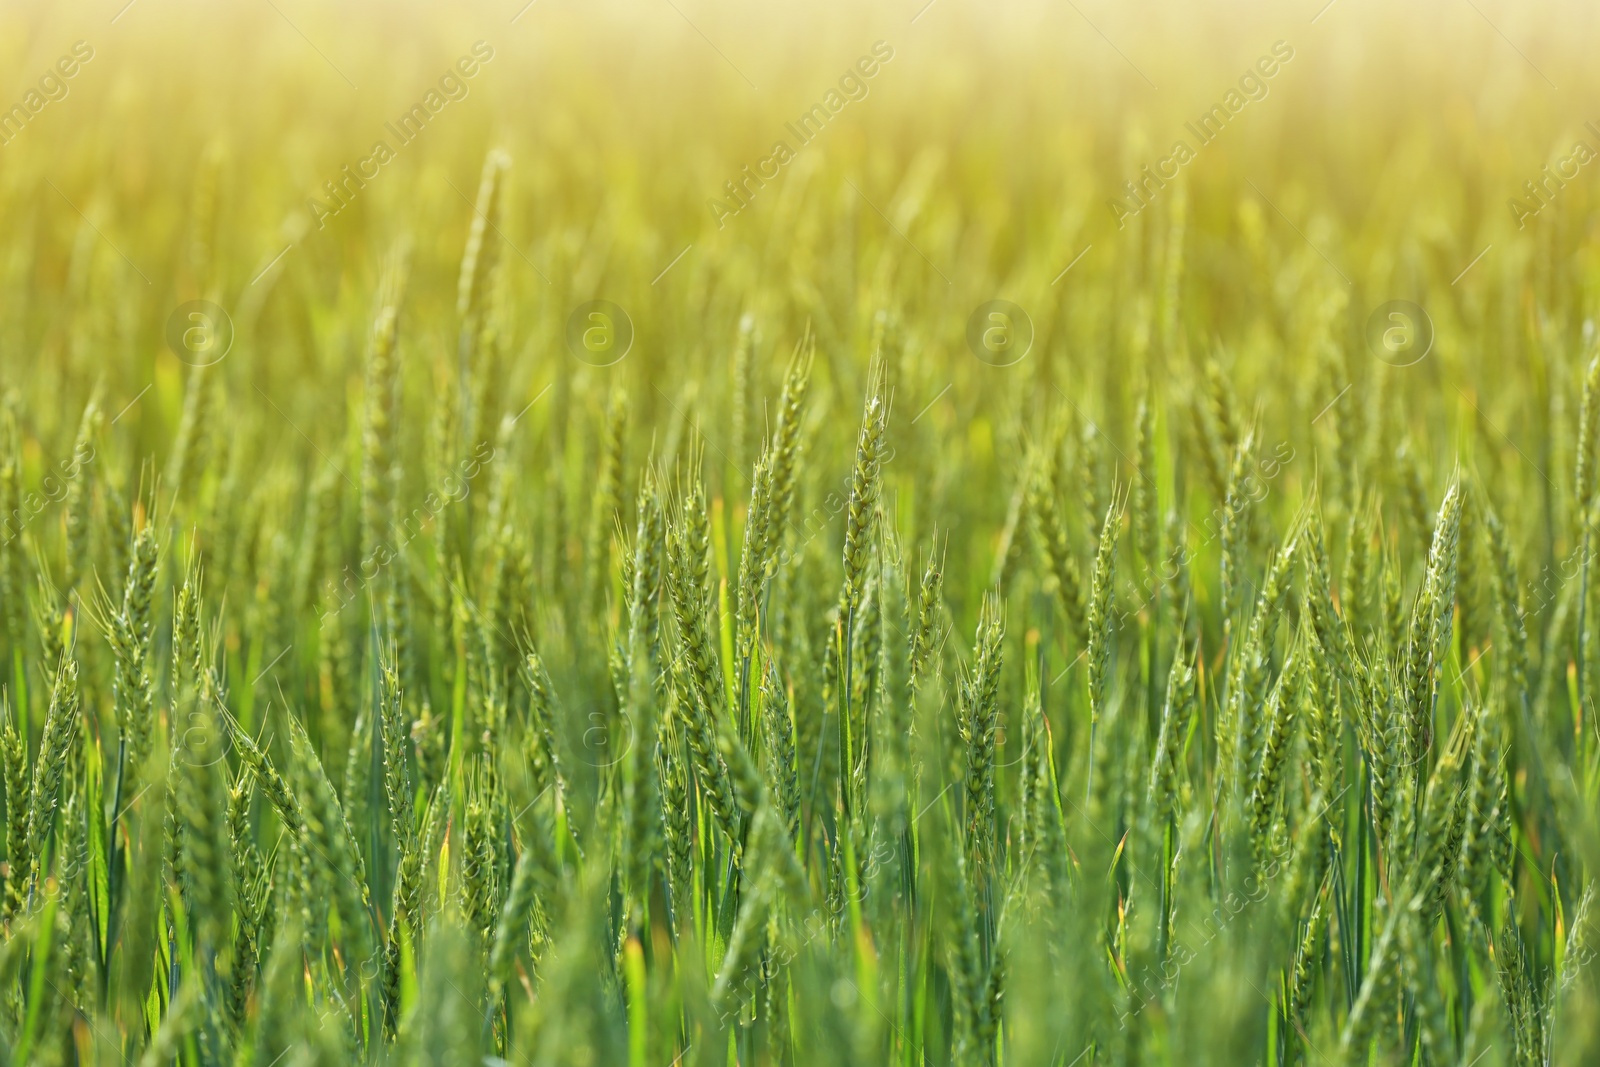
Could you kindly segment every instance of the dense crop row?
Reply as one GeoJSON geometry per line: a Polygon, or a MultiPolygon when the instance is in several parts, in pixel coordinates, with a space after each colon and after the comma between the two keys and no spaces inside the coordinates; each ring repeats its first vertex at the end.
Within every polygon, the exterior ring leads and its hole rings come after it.
{"type": "MultiPolygon", "coordinates": [[[[754,194],[669,237],[617,150],[488,152],[466,123],[514,59],[485,60],[403,154],[258,248],[261,184],[221,144],[88,181],[6,178],[0,213],[52,196],[43,220],[0,237],[0,656],[4,887],[0,900],[0,1053],[16,1064],[957,1064],[1410,1064],[1526,1067],[1600,1062],[1599,579],[1600,347],[1586,196],[1576,179],[1530,232],[1471,262],[1435,230],[1400,239],[1339,209],[1337,180],[1280,178],[1229,141],[1282,108],[1317,52],[1301,44],[1227,131],[1133,209],[1062,219],[1052,186],[1083,148],[1052,141],[1008,162],[848,140],[921,59],[899,40],[870,85],[754,194]],[[147,167],[173,187],[141,195],[147,167]]],[[[1464,187],[1496,187],[1499,165],[1465,165],[1464,187]]],[[[318,158],[357,159],[362,127],[318,158]]],[[[732,152],[693,158],[722,175],[732,152]]]]}

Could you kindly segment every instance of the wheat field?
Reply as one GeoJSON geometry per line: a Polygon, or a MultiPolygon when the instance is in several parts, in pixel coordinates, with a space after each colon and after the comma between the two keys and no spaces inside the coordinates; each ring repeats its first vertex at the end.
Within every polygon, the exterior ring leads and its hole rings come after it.
{"type": "Polygon", "coordinates": [[[0,12],[0,570],[0,1054],[16,1065],[1050,1065],[1522,1067],[1600,1064],[1600,572],[1600,195],[1600,84],[1584,49],[1600,20],[1578,4],[1173,3],[736,5],[717,0],[351,5],[120,0],[0,12]]]}

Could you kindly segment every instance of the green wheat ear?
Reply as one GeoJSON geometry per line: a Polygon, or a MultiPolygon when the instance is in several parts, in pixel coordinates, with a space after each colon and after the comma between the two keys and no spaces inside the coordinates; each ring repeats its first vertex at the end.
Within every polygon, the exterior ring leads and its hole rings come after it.
{"type": "Polygon", "coordinates": [[[1180,635],[1179,643],[1174,651],[1149,780],[1148,796],[1162,815],[1172,815],[1179,802],[1178,782],[1183,742],[1197,701],[1196,674],[1192,661],[1180,635]]]}
{"type": "Polygon", "coordinates": [[[185,899],[198,942],[227,962],[231,948],[230,925],[236,908],[235,895],[240,888],[230,879],[232,852],[225,821],[228,803],[223,773],[221,724],[207,695],[192,686],[178,698],[179,720],[187,725],[178,739],[178,782],[175,790],[186,880],[185,899]]]}
{"type": "Polygon", "coordinates": [[[1413,610],[1401,683],[1407,706],[1407,731],[1408,757],[1412,763],[1420,762],[1432,740],[1433,703],[1437,684],[1435,675],[1444,656],[1454,615],[1459,537],[1464,495],[1458,485],[1452,485],[1439,509],[1422,588],[1413,610]]]}
{"type": "MultiPolygon", "coordinates": [[[[1293,535],[1271,555],[1259,594],[1238,653],[1233,659],[1229,687],[1216,730],[1219,795],[1225,795],[1253,771],[1259,761],[1262,721],[1258,710],[1271,661],[1271,650],[1294,578],[1297,543],[1293,535]]],[[[1314,572],[1307,581],[1320,580],[1314,572]]],[[[1320,538],[1319,527],[1310,536],[1320,538]]]]}
{"type": "Polygon", "coordinates": [[[998,700],[1004,629],[998,598],[989,595],[985,601],[976,636],[973,666],[958,685],[959,734],[965,748],[965,779],[968,845],[974,857],[987,858],[994,844],[996,735],[1000,710],[998,700]]]}
{"type": "Polygon", "coordinates": [[[79,715],[80,699],[78,662],[65,654],[55,674],[48,708],[35,759],[31,783],[28,794],[25,855],[32,861],[27,890],[33,907],[38,907],[38,889],[44,870],[46,839],[54,827],[57,811],[62,801],[63,779],[69,756],[81,726],[79,715]]]}
{"type": "Polygon", "coordinates": [[[1095,736],[1106,705],[1106,684],[1111,642],[1115,569],[1115,553],[1123,515],[1123,501],[1117,500],[1107,510],[1097,545],[1091,590],[1086,617],[1087,643],[1085,651],[1090,734],[1087,755],[1087,794],[1092,804],[1094,796],[1095,736]]]}
{"type": "MultiPolygon", "coordinates": [[[[157,716],[151,655],[154,632],[154,593],[158,562],[158,547],[153,530],[146,525],[133,538],[120,607],[114,607],[106,597],[98,613],[107,620],[106,628],[115,663],[113,694],[120,743],[125,744],[127,766],[135,772],[142,770],[155,737],[157,716]]],[[[179,653],[174,659],[174,693],[192,670],[199,654],[198,574],[187,579],[174,607],[174,637],[179,653]]]]}
{"type": "Polygon", "coordinates": [[[735,856],[742,851],[739,813],[729,768],[717,743],[719,725],[725,715],[726,695],[718,659],[710,634],[708,616],[711,608],[709,523],[697,474],[692,476],[678,504],[676,517],[669,530],[666,584],[677,628],[679,652],[669,666],[677,714],[694,761],[696,776],[706,801],[735,856]]]}
{"type": "Polygon", "coordinates": [[[66,576],[63,587],[70,592],[78,585],[79,579],[91,569],[90,536],[93,527],[89,509],[94,480],[93,462],[95,455],[95,444],[101,432],[104,416],[97,396],[90,399],[82,414],[72,453],[75,476],[68,483],[63,504],[66,551],[66,576]]]}
{"type": "Polygon", "coordinates": [[[3,720],[0,724],[0,757],[6,804],[6,849],[7,863],[3,912],[8,921],[22,909],[26,901],[28,874],[31,864],[29,825],[29,792],[30,788],[27,743],[19,728],[8,697],[0,702],[3,720]]]}
{"type": "Polygon", "coordinates": [[[930,545],[927,559],[919,585],[915,605],[915,617],[910,630],[909,671],[909,685],[916,687],[930,667],[941,621],[943,572],[942,560],[934,545],[930,545]]]}
{"type": "Polygon", "coordinates": [[[1058,423],[1052,427],[1047,442],[1038,446],[1029,466],[1032,474],[1027,480],[1025,509],[1029,517],[1036,550],[1074,640],[1080,644],[1087,638],[1086,594],[1078,561],[1072,550],[1066,526],[1061,514],[1062,486],[1063,478],[1060,459],[1062,432],[1058,423]]]}
{"type": "Polygon", "coordinates": [[[1268,700],[1266,726],[1260,758],[1253,777],[1247,806],[1251,837],[1259,857],[1264,859],[1273,844],[1271,835],[1276,814],[1275,807],[1283,787],[1285,767],[1290,755],[1290,747],[1298,719],[1294,688],[1299,685],[1304,653],[1302,645],[1297,647],[1290,664],[1279,678],[1268,700]]]}
{"type": "Polygon", "coordinates": [[[877,504],[881,488],[881,468],[887,448],[888,401],[884,394],[883,370],[875,366],[858,436],[846,515],[843,561],[844,581],[840,604],[842,618],[848,620],[860,606],[864,596],[868,570],[868,557],[877,515],[877,504]]]}
{"type": "Polygon", "coordinates": [[[1242,580],[1240,573],[1243,542],[1249,540],[1253,514],[1246,488],[1253,464],[1254,436],[1253,430],[1234,449],[1227,479],[1220,536],[1219,569],[1220,607],[1223,619],[1231,624],[1239,605],[1242,580]]]}

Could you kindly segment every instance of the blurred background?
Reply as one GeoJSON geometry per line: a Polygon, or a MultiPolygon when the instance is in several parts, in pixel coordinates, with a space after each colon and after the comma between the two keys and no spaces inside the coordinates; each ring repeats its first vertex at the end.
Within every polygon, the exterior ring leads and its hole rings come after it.
{"type": "MultiPolygon", "coordinates": [[[[512,160],[500,217],[504,362],[497,386],[511,412],[551,385],[595,420],[613,384],[628,381],[640,446],[732,378],[715,373],[684,394],[691,369],[727,363],[741,314],[754,313],[760,334],[751,396],[773,396],[786,354],[808,321],[818,334],[825,387],[818,422],[849,435],[879,312],[897,324],[905,368],[894,401],[912,442],[965,433],[978,471],[1006,463],[1003,425],[1068,382],[1079,414],[1116,428],[1142,375],[1181,385],[1194,358],[1218,358],[1273,440],[1308,437],[1314,417],[1352,381],[1430,398],[1405,414],[1427,441],[1452,441],[1480,415],[1544,463],[1520,428],[1563,418],[1560,393],[1541,392],[1540,347],[1575,341],[1587,314],[1576,281],[1595,264],[1589,219],[1599,167],[1584,167],[1542,206],[1523,188],[1585,141],[1599,151],[1600,94],[1585,49],[1597,16],[1588,6],[1456,0],[1401,6],[1357,0],[1284,4],[1024,3],[724,4],[701,0],[349,5],[270,0],[225,5],[139,0],[129,4],[10,5],[1,15],[6,101],[23,104],[76,48],[93,52],[0,148],[0,367],[29,397],[29,438],[65,453],[88,392],[101,387],[111,413],[142,395],[121,430],[158,458],[172,445],[187,369],[163,340],[175,307],[200,297],[226,308],[238,336],[216,372],[226,407],[272,399],[294,425],[249,422],[253,448],[355,439],[350,411],[381,260],[399,238],[413,243],[413,283],[402,335],[413,412],[421,412],[453,345],[455,284],[485,153],[502,147],[512,160]],[[596,369],[563,351],[570,309],[599,297],[625,308],[636,337],[622,364],[596,369]],[[1400,373],[1371,358],[1363,339],[1373,310],[1393,299],[1424,308],[1434,337],[1425,359],[1400,373]],[[969,315],[988,299],[1012,300],[1030,318],[1035,340],[1027,358],[1002,369],[973,358],[965,338],[969,315]],[[878,48],[889,57],[806,145],[789,128],[878,48]],[[408,144],[392,127],[477,48],[486,58],[408,144]],[[1126,189],[1183,141],[1196,150],[1179,177],[1138,203],[1126,189]],[[377,141],[395,151],[342,206],[325,185],[370,162],[377,141]],[[778,140],[796,151],[737,206],[725,184],[768,168],[778,140]],[[1204,146],[1189,126],[1233,93],[1242,106],[1204,146]],[[1345,354],[1331,365],[1317,353],[1332,342],[1345,354]],[[1541,210],[1519,218],[1510,198],[1541,210]]],[[[736,480],[751,449],[708,433],[736,480]]],[[[1449,459],[1425,472],[1442,487],[1449,459]]]]}

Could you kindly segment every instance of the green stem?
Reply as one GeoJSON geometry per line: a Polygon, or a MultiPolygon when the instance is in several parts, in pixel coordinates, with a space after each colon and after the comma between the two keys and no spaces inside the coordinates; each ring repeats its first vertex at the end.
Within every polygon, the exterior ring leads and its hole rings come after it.
{"type": "Polygon", "coordinates": [[[117,768],[109,833],[110,858],[107,872],[108,884],[107,898],[108,902],[105,947],[100,960],[101,997],[104,1004],[108,993],[109,959],[116,941],[119,906],[121,863],[119,826],[122,814],[122,798],[124,789],[126,758],[126,735],[119,733],[117,768]]]}
{"type": "Polygon", "coordinates": [[[1582,555],[1576,631],[1575,686],[1578,707],[1580,716],[1584,709],[1586,641],[1586,618],[1590,539],[1590,524],[1586,513],[1583,517],[1582,555]]]}

